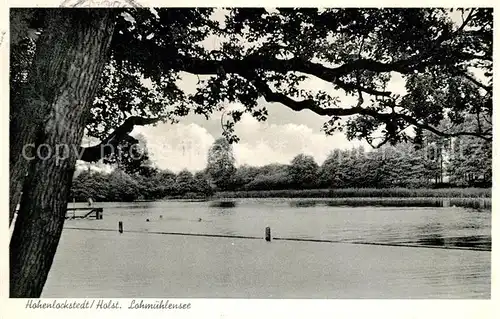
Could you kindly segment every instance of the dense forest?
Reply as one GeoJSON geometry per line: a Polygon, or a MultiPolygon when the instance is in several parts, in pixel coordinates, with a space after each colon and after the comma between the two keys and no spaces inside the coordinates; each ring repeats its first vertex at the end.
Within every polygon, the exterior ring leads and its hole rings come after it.
{"type": "Polygon", "coordinates": [[[70,197],[78,201],[85,201],[89,198],[99,201],[119,201],[152,200],[166,198],[191,198],[208,197],[219,191],[255,190],[259,191],[276,190],[325,189],[352,188],[429,188],[452,187],[490,187],[492,174],[491,155],[491,144],[483,143],[479,139],[459,138],[452,140],[441,140],[429,142],[432,135],[427,135],[427,145],[420,146],[408,143],[387,146],[367,151],[363,147],[344,150],[334,149],[322,164],[318,165],[312,156],[299,154],[288,164],[271,164],[260,167],[244,165],[236,167],[231,147],[223,137],[217,140],[209,151],[206,169],[194,173],[184,170],[176,174],[171,171],[156,169],[148,157],[145,142],[141,146],[145,155],[137,160],[131,160],[129,156],[106,161],[114,164],[116,168],[110,173],[105,173],[88,170],[78,172],[74,180],[70,197]]]}

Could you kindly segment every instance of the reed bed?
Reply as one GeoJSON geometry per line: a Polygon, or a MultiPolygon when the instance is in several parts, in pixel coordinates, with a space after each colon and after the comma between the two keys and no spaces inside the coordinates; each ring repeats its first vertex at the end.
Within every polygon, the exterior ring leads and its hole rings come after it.
{"type": "Polygon", "coordinates": [[[343,189],[316,189],[294,190],[275,190],[253,191],[239,191],[219,192],[213,197],[218,198],[356,198],[360,197],[365,198],[384,198],[388,197],[397,198],[491,198],[491,189],[477,188],[454,188],[432,189],[418,189],[396,188],[377,189],[375,188],[347,188],[343,189]]]}

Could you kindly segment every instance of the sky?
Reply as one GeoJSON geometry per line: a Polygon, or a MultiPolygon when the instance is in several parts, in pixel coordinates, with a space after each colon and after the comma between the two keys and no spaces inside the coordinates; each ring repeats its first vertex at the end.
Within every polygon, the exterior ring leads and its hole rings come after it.
{"type": "MultiPolygon", "coordinates": [[[[259,122],[248,114],[244,114],[241,121],[236,124],[235,131],[240,140],[233,148],[237,166],[244,165],[261,166],[273,163],[288,164],[297,155],[302,153],[313,156],[317,163],[321,165],[331,151],[337,148],[346,149],[363,146],[367,149],[371,147],[366,142],[357,140],[348,141],[343,132],[328,136],[320,129],[329,117],[319,115],[309,110],[304,110],[297,112],[279,103],[270,103],[261,98],[258,108],[265,106],[268,112],[268,119],[264,122],[259,122]]],[[[221,117],[221,112],[216,112],[207,120],[204,116],[191,114],[183,118],[176,124],[162,123],[152,126],[136,127],[131,135],[141,134],[145,137],[152,159],[159,168],[178,172],[184,169],[195,171],[202,170],[205,166],[209,148],[216,139],[222,136],[221,117]]],[[[301,87],[314,91],[322,90],[328,92],[334,91],[332,84],[315,77],[310,77],[301,87]]],[[[193,92],[199,79],[195,75],[184,73],[179,86],[186,92],[193,92]]],[[[405,82],[398,74],[394,73],[388,90],[400,94],[405,92],[404,86],[405,82]]],[[[342,107],[349,107],[355,105],[358,97],[346,97],[343,91],[332,92],[340,97],[342,107]]],[[[226,109],[238,108],[242,106],[234,103],[230,105],[225,105],[226,109]]]]}
{"type": "MultiPolygon", "coordinates": [[[[301,153],[313,156],[317,163],[321,164],[330,152],[336,148],[345,149],[362,145],[368,148],[366,143],[359,141],[348,142],[344,134],[340,133],[328,136],[320,130],[323,124],[329,118],[320,116],[308,110],[296,112],[278,103],[268,103],[264,101],[258,106],[266,105],[269,115],[267,121],[259,122],[247,113],[243,115],[241,121],[236,124],[235,131],[240,140],[237,144],[233,144],[233,151],[237,166],[244,165],[261,166],[272,163],[288,164],[297,155],[301,153]]],[[[183,118],[177,124],[160,123],[155,126],[136,126],[130,135],[135,136],[140,134],[145,138],[150,156],[156,167],[170,170],[177,173],[184,169],[194,172],[205,168],[209,149],[215,140],[223,135],[220,120],[221,112],[212,115],[207,121],[204,116],[191,114],[183,118]]],[[[99,170],[110,171],[109,167],[99,165],[94,169],[99,170]]],[[[80,168],[87,167],[87,164],[80,163],[80,168]]],[[[87,146],[87,138],[82,145],[87,146]]]]}
{"type": "MultiPolygon", "coordinates": [[[[323,124],[329,118],[318,115],[308,110],[296,112],[278,103],[269,103],[262,99],[258,107],[266,106],[269,114],[267,121],[259,122],[246,113],[240,122],[236,124],[235,131],[240,140],[233,148],[237,166],[244,165],[261,166],[273,163],[280,163],[287,164],[297,155],[301,153],[313,156],[317,163],[321,165],[331,151],[337,148],[344,149],[363,146],[367,149],[371,147],[364,141],[348,141],[343,132],[328,136],[320,130],[323,124]]],[[[205,168],[209,148],[216,139],[222,136],[221,119],[221,113],[214,113],[208,121],[204,116],[192,114],[184,117],[178,124],[162,123],[152,126],[136,127],[131,135],[136,136],[141,133],[146,140],[150,156],[156,167],[170,170],[176,173],[184,169],[195,172],[205,168]]],[[[327,92],[334,90],[331,84],[316,77],[312,77],[302,85],[312,91],[323,90],[327,92]]],[[[179,85],[186,92],[194,92],[199,78],[195,75],[184,73],[179,85]]],[[[404,80],[398,74],[394,74],[387,90],[404,95],[404,80]]],[[[332,92],[341,98],[341,105],[347,107],[354,105],[356,101],[351,97],[346,97],[343,92],[332,92]]],[[[216,38],[207,40],[205,45],[209,50],[221,44],[216,38]]],[[[109,171],[111,168],[100,165],[97,169],[109,171]]],[[[227,108],[239,108],[238,104],[226,105],[227,108]]],[[[80,163],[79,167],[87,167],[84,164],[80,163]]]]}
{"type": "MultiPolygon", "coordinates": [[[[327,137],[320,129],[325,119],[309,111],[304,111],[296,113],[279,104],[269,106],[269,119],[265,122],[259,122],[246,113],[237,125],[235,131],[240,140],[237,144],[232,145],[237,167],[244,164],[255,166],[261,166],[272,163],[288,163],[297,155],[301,153],[313,156],[318,163],[322,163],[330,151],[336,148],[349,148],[361,143],[349,143],[342,133],[327,137]]],[[[221,136],[220,115],[207,120],[201,117],[191,116],[186,117],[176,124],[169,124],[163,123],[156,126],[138,127],[131,134],[140,133],[146,137],[148,149],[151,153],[151,157],[158,167],[171,170],[177,172],[185,168],[193,171],[205,168],[208,151],[213,142],[221,136]]]]}

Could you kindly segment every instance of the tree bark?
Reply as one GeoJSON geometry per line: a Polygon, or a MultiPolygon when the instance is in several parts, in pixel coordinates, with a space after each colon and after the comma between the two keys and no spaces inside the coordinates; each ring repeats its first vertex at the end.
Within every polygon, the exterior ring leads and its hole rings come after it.
{"type": "Polygon", "coordinates": [[[63,227],[67,206],[67,200],[78,154],[85,126],[104,65],[108,57],[109,47],[114,28],[114,11],[106,9],[48,9],[46,27],[38,43],[36,57],[32,67],[29,83],[30,90],[26,93],[22,103],[15,106],[11,128],[11,149],[10,159],[11,195],[11,207],[16,205],[22,188],[22,193],[19,212],[10,244],[10,297],[35,298],[40,297],[55,255],[63,227]],[[34,144],[32,150],[44,145],[34,159],[28,161],[22,154],[22,148],[29,143],[34,144]]]}

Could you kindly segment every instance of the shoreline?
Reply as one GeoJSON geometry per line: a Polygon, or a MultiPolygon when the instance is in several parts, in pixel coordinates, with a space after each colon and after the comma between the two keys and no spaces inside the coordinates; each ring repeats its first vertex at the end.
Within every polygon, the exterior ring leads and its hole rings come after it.
{"type": "MultiPolygon", "coordinates": [[[[382,188],[384,189],[367,188],[346,188],[344,189],[313,189],[291,190],[250,190],[220,191],[210,196],[198,195],[192,193],[186,196],[168,196],[163,198],[153,199],[138,199],[131,202],[151,202],[167,200],[198,202],[217,200],[242,199],[248,198],[263,199],[311,199],[333,200],[340,199],[352,200],[383,199],[428,200],[482,200],[491,201],[492,197],[492,188],[454,188],[432,189],[382,188]]],[[[99,201],[102,202],[118,202],[114,201],[99,201]]],[[[117,201],[119,202],[128,202],[126,201],[117,201]]]]}

